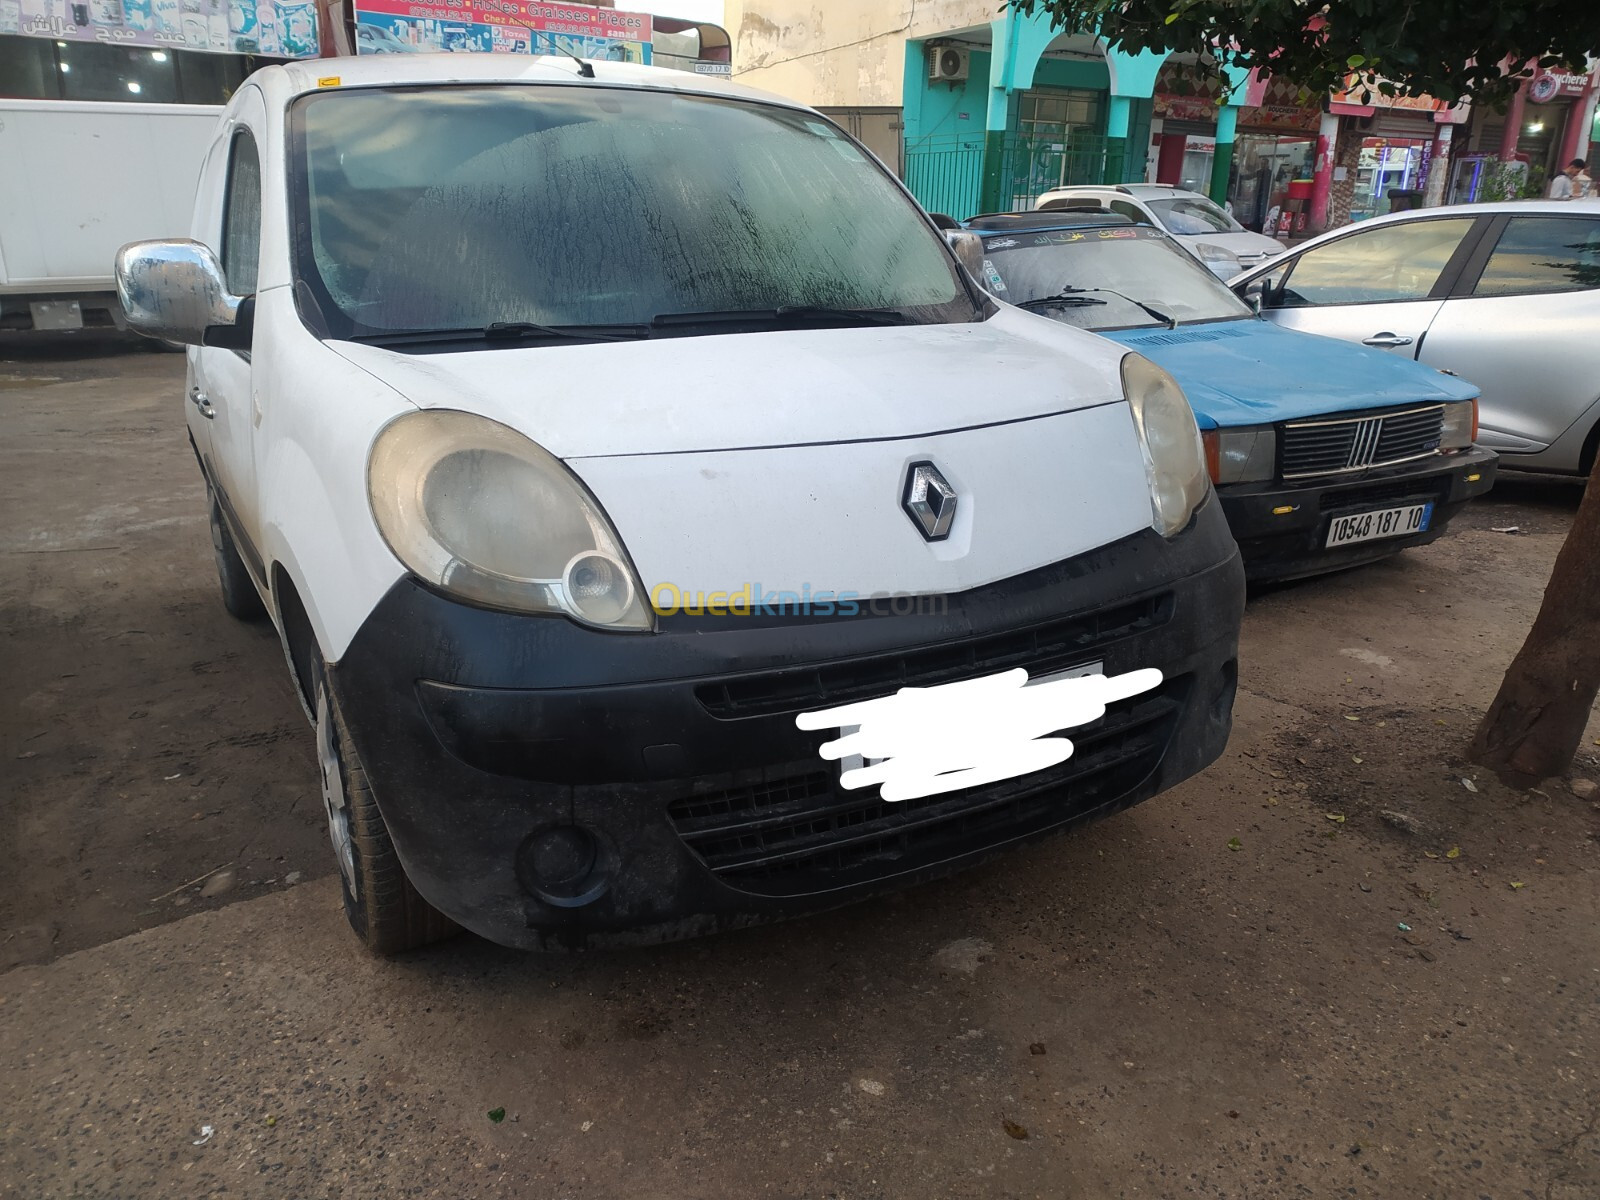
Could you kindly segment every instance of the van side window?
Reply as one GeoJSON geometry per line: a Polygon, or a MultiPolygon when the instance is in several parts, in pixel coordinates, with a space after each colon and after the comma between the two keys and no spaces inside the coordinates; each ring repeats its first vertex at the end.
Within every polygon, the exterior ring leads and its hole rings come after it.
{"type": "Polygon", "coordinates": [[[257,289],[261,218],[261,173],[258,153],[254,140],[248,132],[241,130],[234,138],[231,150],[223,219],[222,262],[229,292],[237,296],[252,295],[257,289]]]}

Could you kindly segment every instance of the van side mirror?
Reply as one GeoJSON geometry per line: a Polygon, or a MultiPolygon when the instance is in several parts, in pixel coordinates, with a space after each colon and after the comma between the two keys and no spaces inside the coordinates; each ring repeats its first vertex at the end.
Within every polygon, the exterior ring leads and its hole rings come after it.
{"type": "Polygon", "coordinates": [[[1244,287],[1240,294],[1245,303],[1259,316],[1264,306],[1267,289],[1267,281],[1264,277],[1252,281],[1244,287]]]}
{"type": "Polygon", "coordinates": [[[945,231],[945,237],[958,260],[975,281],[981,281],[982,277],[984,256],[983,241],[977,234],[966,230],[953,229],[945,231]]]}
{"type": "Polygon", "coordinates": [[[194,240],[133,242],[120,248],[114,261],[118,297],[132,330],[153,338],[193,345],[207,345],[243,349],[250,345],[252,305],[228,292],[222,268],[210,248],[194,240]]]}

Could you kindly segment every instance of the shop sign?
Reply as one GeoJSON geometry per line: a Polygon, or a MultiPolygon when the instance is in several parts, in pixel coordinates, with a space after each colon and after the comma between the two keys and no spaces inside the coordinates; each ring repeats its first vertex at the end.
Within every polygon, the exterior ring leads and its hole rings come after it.
{"type": "Polygon", "coordinates": [[[1416,96],[1405,94],[1385,95],[1379,92],[1376,85],[1366,86],[1359,75],[1347,76],[1345,89],[1332,93],[1330,102],[1358,106],[1434,112],[1446,111],[1452,107],[1450,103],[1425,95],[1416,96]]]}
{"type": "Polygon", "coordinates": [[[1589,82],[1589,75],[1569,72],[1543,71],[1528,84],[1527,98],[1536,103],[1545,103],[1560,97],[1577,97],[1582,95],[1589,82]]]}
{"type": "Polygon", "coordinates": [[[318,18],[314,0],[0,0],[0,34],[40,37],[65,42],[94,42],[120,46],[166,48],[221,53],[244,53],[293,58],[315,57],[318,53],[318,18]]]}
{"type": "Polygon", "coordinates": [[[651,58],[652,16],[584,5],[548,4],[522,0],[354,0],[358,53],[407,53],[420,51],[501,52],[541,55],[575,55],[582,58],[649,63],[651,58]]]}
{"type": "Polygon", "coordinates": [[[1298,132],[1314,132],[1318,127],[1321,115],[1320,109],[1272,105],[1241,107],[1238,118],[1238,126],[1266,130],[1298,132]]]}
{"type": "Polygon", "coordinates": [[[1207,96],[1184,96],[1168,93],[1159,93],[1154,97],[1153,114],[1163,119],[1183,121],[1210,121],[1215,119],[1217,108],[1216,98],[1207,96]]]}

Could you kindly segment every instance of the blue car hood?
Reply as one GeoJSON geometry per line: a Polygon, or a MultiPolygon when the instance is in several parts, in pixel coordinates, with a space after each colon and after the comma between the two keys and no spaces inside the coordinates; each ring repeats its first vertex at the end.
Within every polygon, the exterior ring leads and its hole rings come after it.
{"type": "Polygon", "coordinates": [[[1157,327],[1110,332],[1103,335],[1141,354],[1169,371],[1185,390],[1201,428],[1261,424],[1337,412],[1421,402],[1430,403],[1477,398],[1476,386],[1412,361],[1378,350],[1332,338],[1283,329],[1260,318],[1182,326],[1174,330],[1157,327]]]}

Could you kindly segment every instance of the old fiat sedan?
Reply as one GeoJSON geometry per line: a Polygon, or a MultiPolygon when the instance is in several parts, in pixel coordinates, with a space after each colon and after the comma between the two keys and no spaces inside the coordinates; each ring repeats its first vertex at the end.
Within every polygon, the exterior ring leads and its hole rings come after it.
{"type": "Polygon", "coordinates": [[[1178,380],[1192,404],[1203,436],[1209,470],[1253,580],[1283,580],[1359,565],[1438,538],[1464,503],[1490,489],[1495,475],[1495,453],[1475,445],[1477,387],[1454,376],[1366,348],[1279,328],[1263,320],[1159,230],[1110,212],[1000,214],[968,222],[984,241],[981,279],[994,296],[1074,328],[1093,330],[1163,366],[1178,380]]]}

